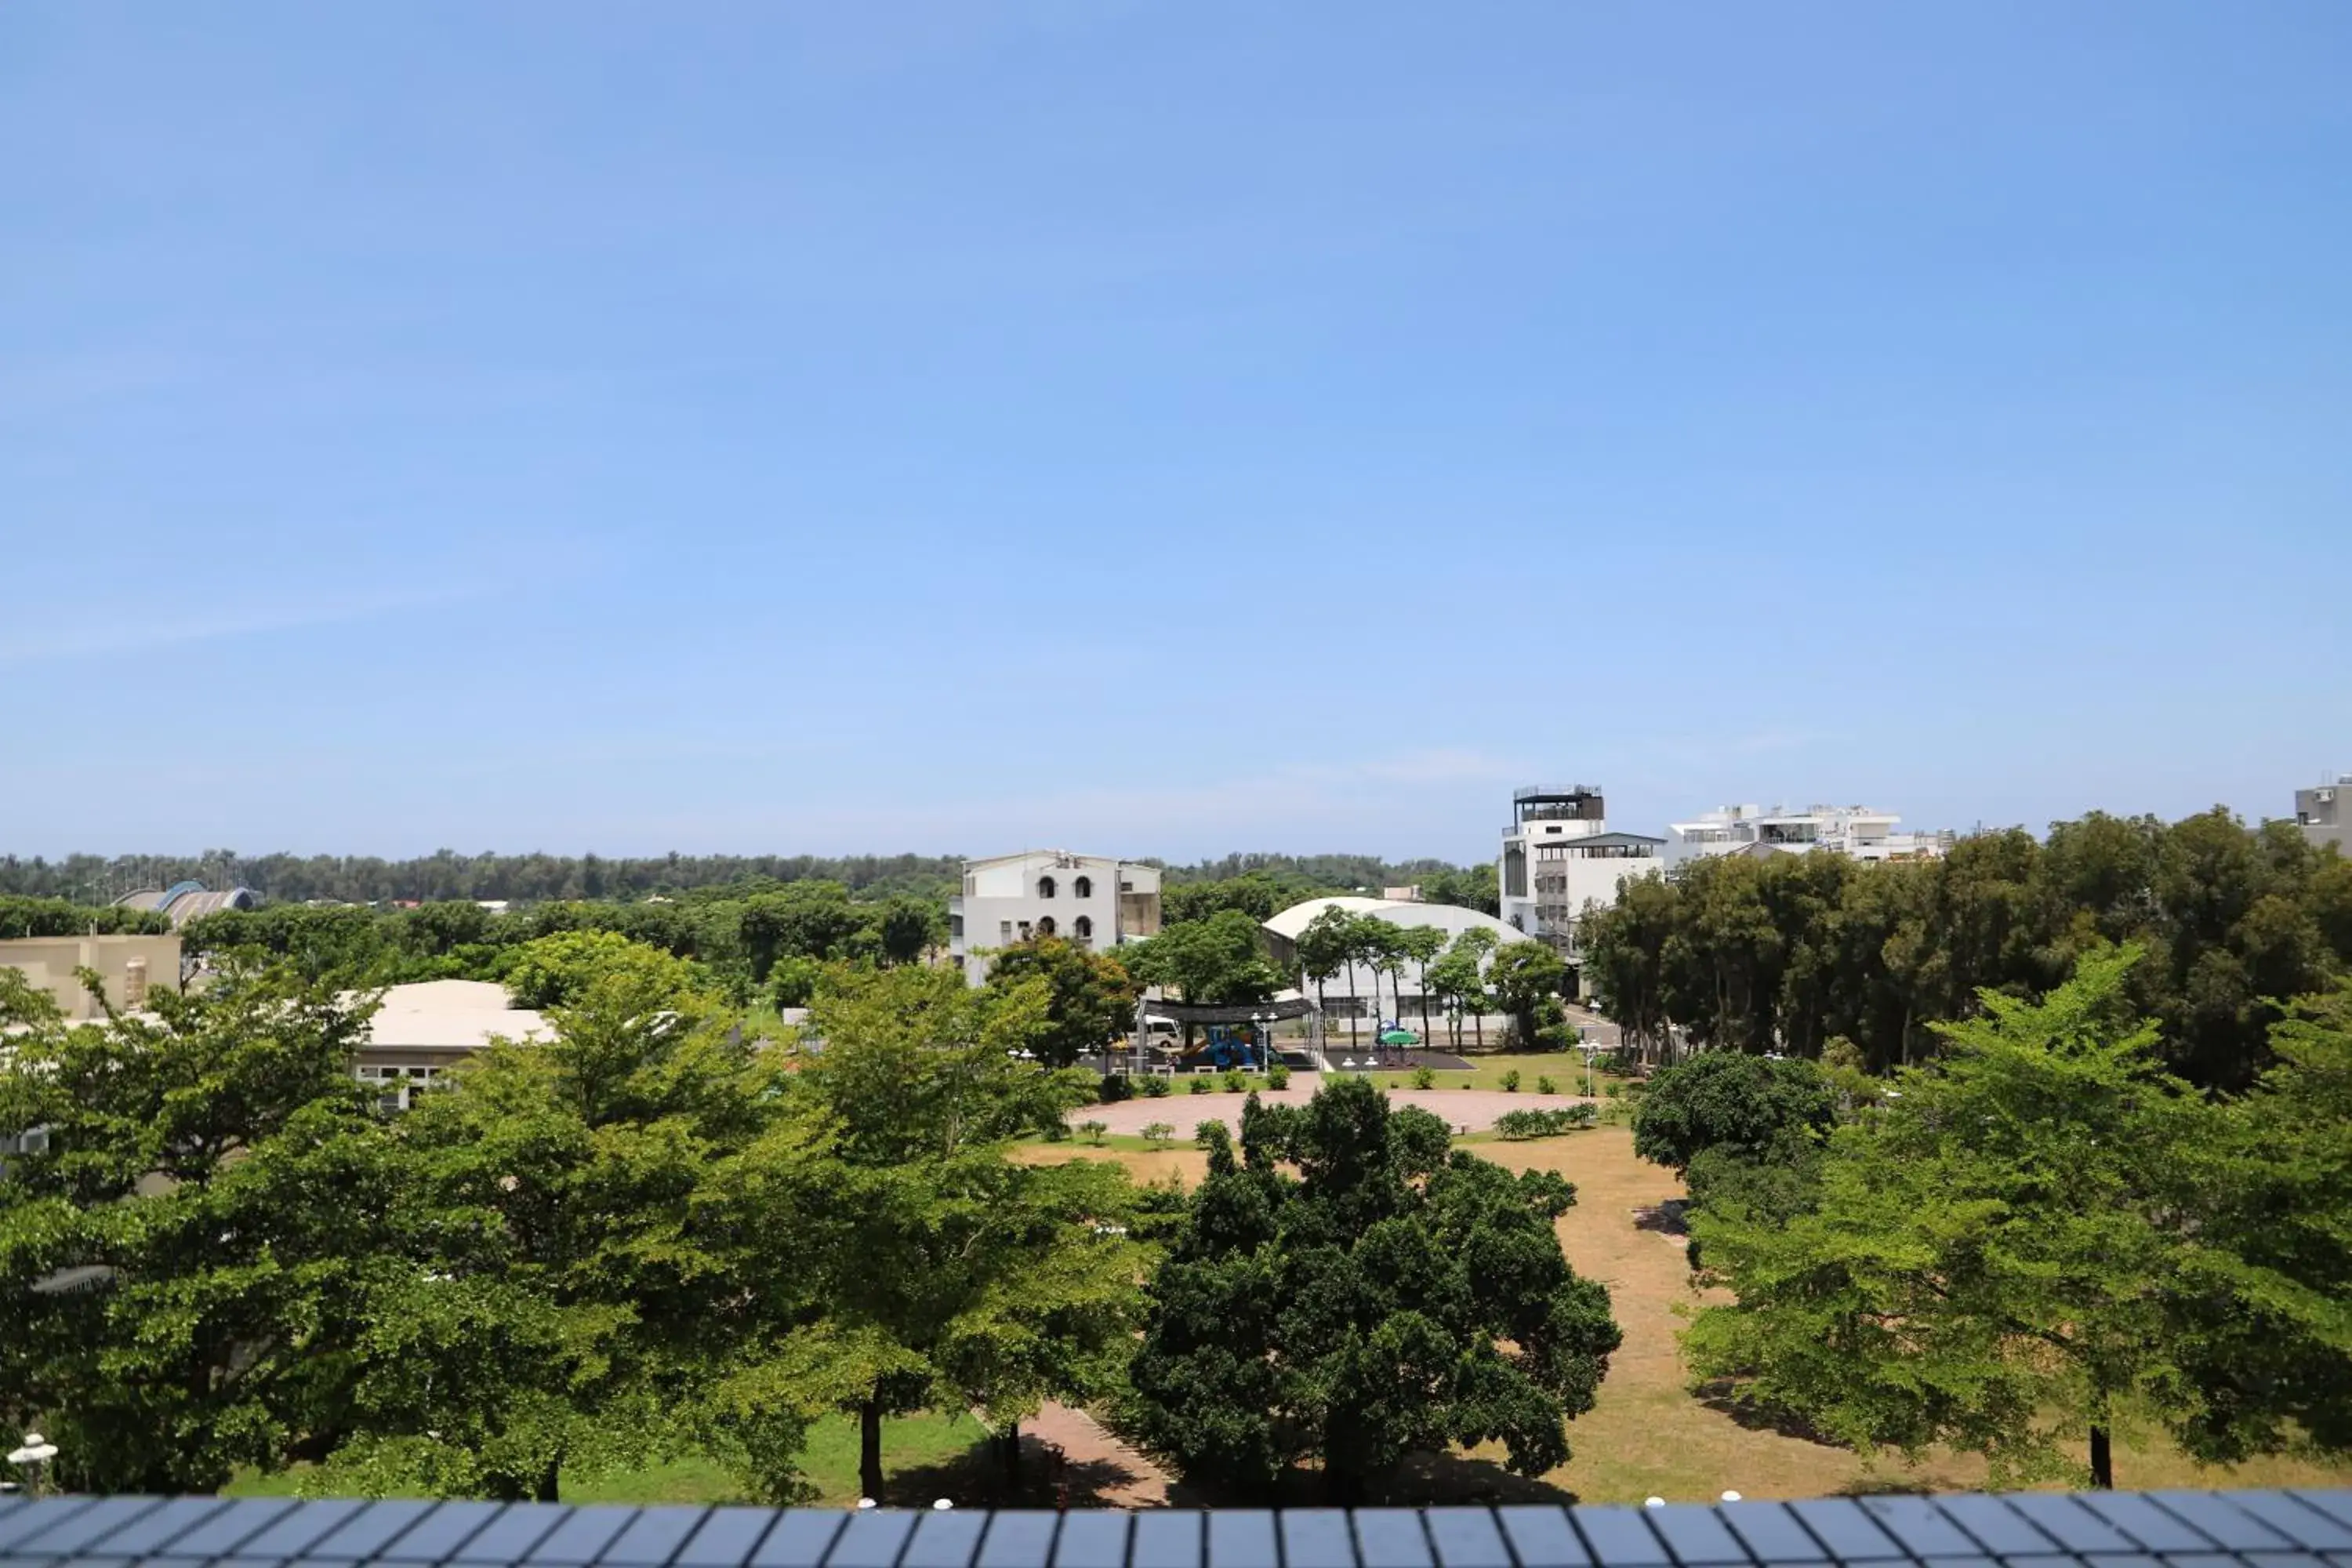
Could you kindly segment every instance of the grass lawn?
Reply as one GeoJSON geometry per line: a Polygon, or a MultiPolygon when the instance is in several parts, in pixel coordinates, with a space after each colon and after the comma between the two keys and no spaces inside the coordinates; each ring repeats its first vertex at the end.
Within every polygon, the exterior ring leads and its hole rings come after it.
{"type": "MultiPolygon", "coordinates": [[[[561,1498],[568,1503],[704,1504],[748,1501],[733,1473],[712,1460],[690,1456],[631,1472],[562,1478],[561,1498]]],[[[974,1419],[926,1413],[886,1421],[883,1435],[885,1473],[894,1478],[952,1467],[965,1461],[985,1434],[974,1419]]],[[[845,1506],[857,1500],[858,1435],[855,1417],[829,1415],[813,1426],[800,1463],[824,1505],[845,1506]]],[[[293,1496],[302,1478],[299,1470],[270,1475],[243,1473],[222,1490],[226,1496],[293,1496]]]]}

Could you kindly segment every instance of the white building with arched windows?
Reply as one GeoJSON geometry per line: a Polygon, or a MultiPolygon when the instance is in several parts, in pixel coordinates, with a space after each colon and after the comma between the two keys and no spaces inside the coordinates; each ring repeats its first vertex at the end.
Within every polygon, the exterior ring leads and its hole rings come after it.
{"type": "Polygon", "coordinates": [[[1086,948],[1101,949],[1158,934],[1160,929],[1160,869],[1153,866],[1059,850],[1033,850],[965,863],[961,891],[949,900],[950,952],[975,986],[985,980],[988,952],[1036,936],[1054,935],[1086,948]]]}

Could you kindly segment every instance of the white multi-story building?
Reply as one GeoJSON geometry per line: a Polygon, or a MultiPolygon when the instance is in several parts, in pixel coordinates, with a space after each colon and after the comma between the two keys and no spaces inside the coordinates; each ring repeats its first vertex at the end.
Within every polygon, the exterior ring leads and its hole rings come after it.
{"type": "Polygon", "coordinates": [[[1631,878],[1660,872],[1662,838],[1608,829],[1603,795],[1597,784],[1534,785],[1514,792],[1514,821],[1505,828],[1497,867],[1500,916],[1507,924],[1550,944],[1571,966],[1580,961],[1575,925],[1589,905],[1613,904],[1620,888],[1631,878]]]}
{"type": "Polygon", "coordinates": [[[1104,948],[1158,934],[1160,928],[1160,870],[1154,866],[1059,850],[1034,850],[965,863],[961,893],[949,900],[950,952],[975,986],[985,979],[988,952],[1036,936],[1054,935],[1083,947],[1104,948]]]}
{"type": "Polygon", "coordinates": [[[1939,858],[1950,848],[1954,836],[1950,832],[1921,833],[1897,831],[1898,815],[1858,805],[1842,806],[1817,804],[1802,807],[1736,805],[1670,826],[1664,858],[1669,867],[1702,857],[1732,854],[1768,855],[1823,849],[1869,862],[1939,858]]]}

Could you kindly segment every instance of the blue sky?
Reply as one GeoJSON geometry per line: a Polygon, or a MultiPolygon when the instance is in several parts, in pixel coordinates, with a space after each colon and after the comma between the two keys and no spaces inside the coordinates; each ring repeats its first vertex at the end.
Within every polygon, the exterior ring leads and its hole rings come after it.
{"type": "Polygon", "coordinates": [[[2277,813],[2352,743],[2352,10],[2339,0],[1676,5],[1066,0],[647,5],[358,0],[196,7],[16,0],[0,11],[0,851],[952,851],[1048,844],[1179,858],[1244,848],[1489,856],[1514,784],[1565,777],[1604,784],[1617,826],[1643,829],[1730,800],[1866,799],[1924,826],[2046,821],[2089,809],[2277,813]]]}

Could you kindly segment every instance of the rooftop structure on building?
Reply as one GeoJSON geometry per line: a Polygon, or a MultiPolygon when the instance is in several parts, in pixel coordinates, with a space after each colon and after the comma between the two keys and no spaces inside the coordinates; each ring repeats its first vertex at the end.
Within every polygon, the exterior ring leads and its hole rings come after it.
{"type": "Polygon", "coordinates": [[[1630,879],[1660,871],[1663,839],[1608,828],[1604,795],[1597,784],[1531,785],[1513,792],[1513,820],[1504,830],[1497,868],[1501,919],[1507,926],[1549,943],[1571,967],[1580,963],[1577,924],[1589,907],[1613,904],[1620,888],[1630,879]]]}
{"type": "Polygon", "coordinates": [[[1042,848],[965,862],[960,891],[949,900],[950,952],[975,986],[984,981],[990,952],[1036,937],[1054,936],[1088,949],[1104,949],[1160,933],[1161,869],[1145,863],[1042,848]]]}
{"type": "Polygon", "coordinates": [[[1670,866],[1709,856],[1741,854],[1763,856],[1825,850],[1864,861],[1892,861],[1936,858],[1949,851],[1956,837],[1950,832],[1898,831],[1899,815],[1865,806],[1815,804],[1804,806],[1741,805],[1730,805],[1669,826],[1664,857],[1670,866]]]}
{"type": "Polygon", "coordinates": [[[194,918],[226,910],[249,910],[257,906],[258,897],[252,889],[241,887],[220,890],[208,890],[202,882],[187,879],[165,889],[149,889],[132,892],[117,900],[119,907],[163,913],[176,930],[194,918]]]}
{"type": "Polygon", "coordinates": [[[2352,773],[2325,774],[2317,785],[2294,792],[2295,819],[2308,840],[2316,847],[2336,845],[2341,853],[2352,856],[2352,837],[2347,837],[2347,828],[2352,828],[2352,773]]]}

